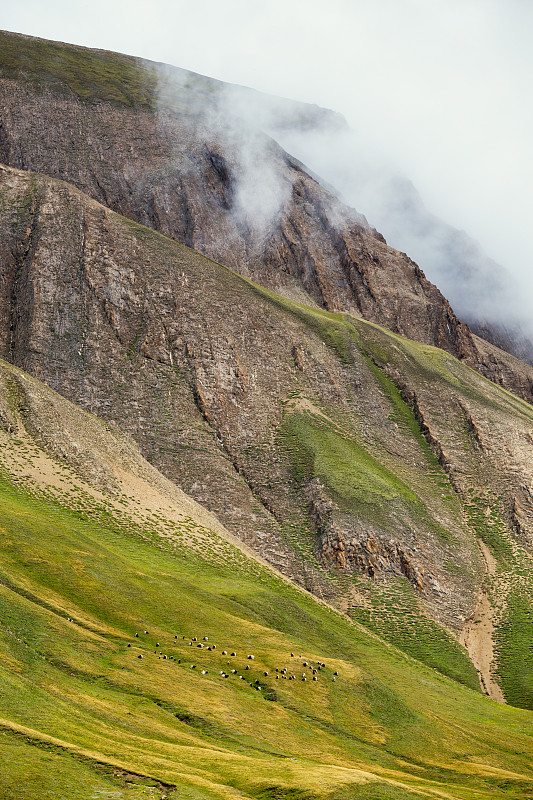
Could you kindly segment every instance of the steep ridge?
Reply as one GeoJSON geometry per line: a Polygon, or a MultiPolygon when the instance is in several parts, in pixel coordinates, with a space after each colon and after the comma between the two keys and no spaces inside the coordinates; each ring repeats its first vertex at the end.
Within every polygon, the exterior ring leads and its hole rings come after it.
{"type": "MultiPolygon", "coordinates": [[[[144,456],[188,494],[214,512],[231,532],[290,578],[342,608],[408,652],[472,687],[477,675],[457,641],[474,610],[485,570],[476,539],[489,537],[489,545],[501,553],[501,584],[490,597],[503,600],[496,636],[517,629],[531,605],[531,587],[518,577],[531,552],[531,408],[440,350],[411,342],[350,315],[333,315],[277,296],[184,246],[117,215],[63,182],[2,167],[0,285],[1,355],[135,438],[144,456]],[[520,607],[519,618],[507,625],[505,616],[520,607]]],[[[514,702],[528,706],[533,700],[522,673],[528,663],[502,639],[497,648],[501,663],[518,670],[505,689],[514,702]]],[[[527,378],[527,367],[514,360],[510,367],[527,378]]],[[[497,681],[503,673],[498,661],[493,665],[497,681]]]]}
{"type": "MultiPolygon", "coordinates": [[[[488,361],[467,327],[459,321],[442,295],[407,256],[389,247],[361,216],[313,180],[301,165],[259,130],[248,128],[232,115],[227,100],[227,86],[203,77],[127,57],[3,33],[0,40],[1,99],[0,159],[14,167],[41,172],[70,182],[101,203],[126,216],[181,241],[284,296],[334,311],[351,311],[412,339],[442,347],[530,402],[532,398],[533,375],[525,382],[494,349],[488,361]]],[[[321,114],[296,103],[296,115],[321,114]]],[[[282,116],[287,114],[287,104],[282,104],[282,116]]]]}
{"type": "Polygon", "coordinates": [[[129,439],[105,423],[83,412],[17,368],[0,362],[0,686],[1,690],[0,757],[3,796],[36,800],[52,796],[78,800],[92,796],[204,800],[286,800],[298,796],[313,800],[392,800],[526,797],[533,792],[528,712],[500,705],[418,663],[293,586],[248,554],[219,524],[142,460],[129,439]]]}
{"type": "Polygon", "coordinates": [[[464,232],[446,224],[428,211],[412,184],[407,180],[392,179],[384,184],[380,211],[373,217],[375,224],[387,223],[382,229],[394,246],[409,253],[419,264],[423,264],[426,272],[450,301],[456,313],[478,335],[522,360],[533,363],[533,345],[529,306],[524,288],[508,270],[487,256],[480,246],[464,232]]]}
{"type": "Polygon", "coordinates": [[[135,443],[113,426],[87,414],[25,373],[2,362],[0,378],[0,440],[2,448],[2,465],[17,486],[58,500],[64,505],[69,505],[74,492],[76,506],[81,507],[88,502],[93,513],[101,504],[107,504],[113,515],[130,517],[140,524],[152,524],[160,516],[165,516],[168,525],[193,526],[198,531],[210,531],[218,537],[225,539],[248,554],[253,553],[224,528],[216,517],[194,501],[142,458],[135,443]],[[28,447],[34,454],[28,457],[28,447]],[[62,485],[66,479],[69,488],[62,485]]]}
{"type": "Polygon", "coordinates": [[[390,164],[383,163],[363,142],[364,120],[358,126],[357,133],[350,129],[346,121],[325,114],[311,124],[295,119],[285,121],[278,116],[275,107],[265,119],[264,129],[289,152],[298,158],[319,177],[319,181],[351,206],[364,210],[367,217],[384,236],[392,247],[405,252],[424,269],[426,276],[437,286],[451,304],[457,316],[477,334],[522,360],[533,363],[533,333],[527,294],[523,282],[487,255],[479,244],[466,233],[444,222],[429,211],[413,184],[390,164]]]}

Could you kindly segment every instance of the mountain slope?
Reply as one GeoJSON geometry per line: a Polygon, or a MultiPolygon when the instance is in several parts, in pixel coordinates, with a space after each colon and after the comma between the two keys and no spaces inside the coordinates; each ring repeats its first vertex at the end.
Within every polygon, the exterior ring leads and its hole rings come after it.
{"type": "MultiPolygon", "coordinates": [[[[484,653],[499,646],[504,667],[487,655],[478,667],[484,688],[495,696],[509,664],[515,672],[504,690],[516,704],[531,705],[523,651],[495,641],[502,630],[518,630],[533,598],[529,582],[518,580],[531,551],[531,408],[443,352],[411,342],[349,315],[333,315],[277,296],[186,247],[114,214],[68,185],[44,177],[2,168],[2,193],[1,354],[74,401],[133,435],[145,456],[172,481],[214,513],[229,530],[287,576],[354,615],[411,654],[473,688],[478,681],[459,639],[470,646],[471,619],[483,588],[485,561],[480,545],[486,540],[499,559],[501,615],[485,638],[484,653]],[[487,526],[497,515],[498,541],[476,515],[480,505],[487,511],[487,526]],[[505,619],[517,603],[521,610],[517,620],[505,628],[505,619]]],[[[498,352],[526,382],[528,367],[498,352]]],[[[490,360],[496,351],[478,339],[490,360]]]]}
{"type": "Polygon", "coordinates": [[[144,462],[126,439],[95,418],[85,414],[19,370],[0,363],[0,398],[2,413],[0,490],[2,635],[0,645],[2,797],[31,799],[109,794],[130,799],[145,796],[202,800],[305,797],[309,800],[352,798],[490,798],[533,795],[528,712],[497,704],[417,663],[294,587],[205,525],[215,522],[178,493],[175,504],[186,503],[188,518],[173,518],[168,496],[157,509],[143,506],[147,486],[176,492],[144,462]],[[146,479],[142,493],[131,496],[132,484],[116,480],[125,473],[146,479]],[[50,453],[58,415],[63,458],[50,453]],[[89,480],[106,474],[113,488],[94,490],[89,480]],[[71,465],[84,465],[85,480],[71,465]]]}
{"type": "MultiPolygon", "coordinates": [[[[416,340],[442,347],[530,402],[533,378],[526,384],[495,351],[487,361],[466,326],[458,320],[446,300],[407,256],[389,247],[363,217],[317,183],[300,164],[257,128],[249,128],[234,111],[234,91],[216,81],[129,57],[3,33],[0,39],[1,100],[0,159],[13,167],[42,172],[70,182],[106,206],[197,249],[251,279],[291,299],[337,311],[350,311],[416,340]]],[[[303,124],[323,114],[317,108],[278,102],[283,121],[292,113],[303,124]]],[[[237,93],[240,103],[248,103],[251,92],[237,93]]]]}

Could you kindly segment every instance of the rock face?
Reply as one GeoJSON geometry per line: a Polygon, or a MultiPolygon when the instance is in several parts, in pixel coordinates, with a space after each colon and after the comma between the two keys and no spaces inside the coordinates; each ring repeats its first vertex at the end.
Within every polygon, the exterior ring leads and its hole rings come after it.
{"type": "MultiPolygon", "coordinates": [[[[477,558],[458,521],[433,499],[429,510],[403,482],[399,487],[381,458],[400,469],[408,453],[422,474],[428,469],[423,452],[395,422],[390,403],[376,383],[372,364],[359,352],[356,333],[348,337],[341,323],[264,291],[200,254],[118,216],[63,182],[1,167],[0,356],[21,367],[87,410],[112,421],[136,439],[144,456],[195,499],[214,511],[228,528],[284,572],[319,593],[336,594],[321,570],[325,567],[349,574],[405,576],[452,628],[469,607],[475,578],[443,579],[441,566],[453,556],[436,532],[434,513],[442,514],[448,530],[458,530],[452,553],[466,547],[464,558],[475,565],[477,558]],[[324,446],[340,472],[328,485],[315,474],[314,464],[324,446]],[[313,545],[303,561],[294,547],[307,538],[313,545]],[[366,471],[349,476],[361,458],[366,471]],[[434,590],[441,583],[449,587],[443,596],[434,590]],[[359,432],[353,445],[345,431],[359,432]]],[[[486,344],[486,361],[498,352],[486,344]]]]}
{"type": "Polygon", "coordinates": [[[412,183],[369,153],[346,122],[324,115],[305,127],[295,119],[289,124],[278,123],[275,114],[265,121],[266,129],[287,150],[320,176],[320,181],[351,206],[364,210],[367,217],[393,247],[405,252],[421,266],[430,280],[435,283],[450,302],[456,314],[477,334],[520,359],[533,365],[533,331],[527,291],[522,283],[501,265],[492,260],[472,238],[430,213],[412,183]]]}
{"type": "MultiPolygon", "coordinates": [[[[403,620],[405,591],[422,615],[458,633],[474,607],[484,568],[474,528],[464,516],[470,490],[501,499],[504,534],[529,553],[533,537],[531,492],[531,408],[487,382],[452,356],[531,401],[533,369],[471,334],[455,316],[448,303],[408,257],[388,247],[357,213],[341,204],[272,141],[257,133],[256,154],[269,153],[264,182],[257,180],[257,160],[250,163],[238,131],[214,128],[191,106],[153,110],[155,75],[137,61],[85,51],[97,89],[80,81],[79,48],[74,48],[76,71],[36,85],[35,60],[4,70],[0,148],[2,158],[21,167],[0,166],[0,357],[20,367],[81,407],[115,424],[135,439],[143,455],[172,481],[218,516],[225,526],[284,573],[318,595],[345,605],[355,591],[387,604],[399,585],[390,615],[391,630],[403,620]],[[107,81],[111,66],[120,72],[116,84],[107,81]],[[97,66],[103,64],[105,81],[99,87],[97,66]],[[257,204],[258,188],[269,202],[257,204]],[[423,344],[401,339],[400,332],[423,344]]],[[[49,64],[49,42],[40,45],[49,64]]]]}
{"type": "MultiPolygon", "coordinates": [[[[334,311],[350,311],[412,339],[441,347],[529,401],[533,398],[531,386],[524,386],[507,363],[494,365],[494,356],[486,361],[466,325],[458,320],[445,298],[408,256],[391,248],[360,214],[346,206],[315,181],[301,165],[261,131],[243,123],[223,84],[180,70],[157,70],[157,65],[115,54],[89,50],[4,33],[0,38],[0,160],[16,168],[40,172],[71,183],[107,207],[194,248],[256,282],[290,298],[334,311]]],[[[310,117],[319,112],[296,103],[291,110],[282,104],[275,112],[281,118],[290,112],[310,117]]]]}
{"type": "Polygon", "coordinates": [[[44,173],[69,182],[108,207],[204,253],[249,278],[284,295],[331,310],[352,311],[403,334],[465,355],[472,348],[467,329],[460,325],[446,301],[409,258],[388,247],[359,214],[344,206],[311,178],[298,163],[265,136],[256,134],[255,153],[239,158],[248,145],[232,131],[212,131],[207,126],[210,121],[167,113],[117,107],[104,103],[89,106],[75,97],[58,96],[48,89],[41,93],[16,81],[4,80],[0,88],[3,109],[0,160],[14,167],[44,173]],[[248,165],[245,160],[256,157],[264,163],[248,165]],[[262,203],[261,192],[267,193],[266,210],[262,203]]]}
{"type": "MultiPolygon", "coordinates": [[[[112,421],[136,439],[144,456],[189,494],[216,513],[227,527],[288,575],[326,594],[334,591],[321,574],[320,565],[352,572],[407,574],[403,563],[419,537],[409,511],[400,504],[382,526],[362,520],[355,534],[353,513],[342,511],[320,484],[294,481],[290,452],[300,447],[291,430],[283,430],[284,413],[297,419],[308,410],[291,405],[290,397],[301,392],[357,426],[360,412],[381,428],[389,410],[372,396],[373,379],[363,359],[349,370],[343,360],[355,358],[356,345],[346,342],[347,352],[340,360],[335,348],[336,329],[322,328],[320,313],[307,319],[298,307],[249,284],[229,270],[176,243],[114,214],[66,184],[2,167],[0,173],[2,195],[0,277],[0,357],[18,365],[82,407],[112,421]],[[294,529],[319,537],[303,563],[294,547],[294,529]],[[359,398],[355,412],[350,397],[354,391],[359,398]],[[372,553],[371,539],[381,542],[372,553]]],[[[445,558],[436,540],[433,574],[445,558]]],[[[467,581],[457,592],[467,598],[470,592],[467,581]]]]}
{"type": "Polygon", "coordinates": [[[323,562],[337,570],[364,574],[374,578],[380,574],[384,574],[407,577],[416,591],[420,592],[429,587],[424,580],[425,568],[419,564],[419,559],[412,551],[408,553],[404,548],[408,547],[402,535],[402,544],[395,537],[385,541],[381,533],[367,526],[361,526],[356,532],[346,519],[339,519],[338,507],[327,496],[319,480],[314,478],[308,485],[306,494],[309,502],[309,511],[315,527],[320,535],[320,555],[323,562]]]}
{"type": "MultiPolygon", "coordinates": [[[[476,334],[520,359],[533,365],[533,345],[530,310],[526,291],[505,268],[488,257],[479,245],[464,232],[454,228],[431,214],[425,207],[414,187],[408,180],[392,179],[384,182],[378,208],[373,210],[372,218],[394,246],[409,253],[418,263],[423,265],[427,273],[450,301],[456,313],[476,334]]],[[[369,215],[371,210],[361,203],[369,215]]]]}
{"type": "MultiPolygon", "coordinates": [[[[291,578],[319,596],[346,607],[354,591],[383,606],[378,618],[392,636],[408,610],[402,584],[426,621],[435,620],[458,633],[473,610],[484,570],[473,529],[464,518],[470,490],[504,504],[500,523],[509,539],[529,553],[533,540],[531,473],[531,407],[491,384],[440,349],[416,344],[349,315],[331,315],[275,295],[189,248],[111,212],[70,185],[43,176],[0,167],[0,356],[32,374],[66,397],[134,437],[143,455],[172,481],[219,518],[231,532],[291,578]]],[[[529,368],[475,338],[487,361],[508,357],[510,367],[527,382],[529,368]]],[[[53,440],[44,443],[57,456],[53,440]]]]}

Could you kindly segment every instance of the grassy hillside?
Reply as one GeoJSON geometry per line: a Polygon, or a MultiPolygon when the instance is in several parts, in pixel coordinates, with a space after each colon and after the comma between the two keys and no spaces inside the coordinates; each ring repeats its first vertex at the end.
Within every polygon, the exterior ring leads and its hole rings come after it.
{"type": "MultiPolygon", "coordinates": [[[[533,796],[529,712],[497,704],[404,655],[297,588],[191,516],[177,523],[164,509],[142,508],[147,489],[140,495],[95,493],[67,464],[54,461],[28,433],[12,396],[4,397],[0,491],[1,569],[0,586],[1,624],[0,657],[2,798],[170,797],[198,799],[247,798],[480,798],[533,796]]],[[[5,366],[2,381],[26,381],[38,385],[5,366]]],[[[89,433],[101,424],[83,414],[89,433]]],[[[54,403],[54,396],[43,387],[39,390],[54,403]]]]}
{"type": "MultiPolygon", "coordinates": [[[[303,307],[258,290],[314,329],[346,366],[372,377],[364,386],[366,398],[358,397],[360,418],[355,425],[336,409],[304,405],[297,391],[286,401],[280,437],[292,466],[294,482],[302,488],[317,480],[340,511],[352,514],[361,525],[377,526],[393,535],[400,530],[425,530],[426,546],[430,535],[447,550],[447,558],[441,558],[442,577],[466,582],[477,568],[472,550],[461,554],[459,548],[470,540],[479,544],[484,567],[477,600],[463,628],[475,631],[467,640],[470,651],[488,646],[491,657],[486,656],[484,688],[491,680],[497,695],[499,683],[508,702],[532,709],[531,666],[533,599],[531,538],[533,506],[527,487],[531,480],[533,412],[530,405],[487,380],[442,350],[411,341],[351,315],[334,315],[303,307]],[[451,526],[463,517],[469,526],[460,533],[451,526]],[[375,406],[384,405],[379,419],[375,406]]],[[[347,606],[351,616],[408,653],[471,687],[477,686],[475,672],[450,630],[429,618],[419,598],[402,579],[369,581],[356,573],[350,581],[357,601],[347,606]]]]}
{"type": "MultiPolygon", "coordinates": [[[[527,622],[533,596],[530,580],[533,504],[530,496],[533,412],[530,406],[480,376],[445,352],[409,341],[362,320],[298,305],[256,285],[193,250],[104,209],[73,188],[47,178],[2,168],[1,237],[5,264],[4,319],[17,319],[17,333],[1,330],[9,357],[75,400],[134,437],[145,456],[171,480],[160,491],[175,493],[177,484],[220,518],[204,520],[203,527],[225,528],[300,585],[338,607],[400,649],[472,689],[479,690],[478,673],[489,696],[528,708],[532,704],[528,662],[529,630],[527,622]],[[21,271],[15,254],[27,254],[32,267],[21,271]],[[34,298],[31,315],[25,314],[28,296],[34,298]]],[[[119,492],[120,476],[106,472],[105,428],[97,460],[81,454],[94,450],[94,432],[77,441],[85,424],[56,399],[53,403],[26,378],[7,391],[28,428],[55,457],[65,459],[94,487],[108,493],[119,492]]],[[[145,477],[129,481],[127,494],[148,502],[145,477]]],[[[193,511],[172,517],[177,525],[193,511]]],[[[108,510],[103,505],[99,519],[106,523],[108,510]]]]}
{"type": "Polygon", "coordinates": [[[0,32],[0,52],[1,70],[3,75],[29,81],[41,87],[46,86],[61,92],[69,91],[85,100],[102,100],[129,106],[152,108],[155,101],[157,78],[155,71],[148,67],[143,60],[106,51],[85,48],[7,32],[0,32]]]}

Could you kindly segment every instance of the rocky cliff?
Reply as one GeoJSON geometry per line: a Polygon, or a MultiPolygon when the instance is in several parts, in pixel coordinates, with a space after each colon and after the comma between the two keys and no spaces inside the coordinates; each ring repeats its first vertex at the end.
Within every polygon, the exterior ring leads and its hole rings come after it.
{"type": "MultiPolygon", "coordinates": [[[[69,182],[108,207],[204,253],[258,283],[289,298],[334,311],[348,311],[421,342],[440,346],[502,385],[531,401],[533,374],[525,380],[494,350],[488,359],[466,326],[458,320],[447,301],[408,257],[388,246],[363,218],[316,182],[297,161],[259,130],[243,124],[223,85],[180,70],[165,69],[132,58],[2,33],[0,44],[0,160],[16,168],[41,172],[69,182]]],[[[291,112],[304,119],[322,112],[296,104],[291,112]]],[[[281,102],[280,116],[289,114],[289,107],[281,102]]]]}
{"type": "MultiPolygon", "coordinates": [[[[304,167],[260,131],[231,125],[220,86],[198,76],[169,74],[134,59],[13,36],[2,37],[0,156],[18,167],[0,166],[0,356],[30,373],[72,401],[130,434],[151,464],[219,518],[231,532],[300,585],[335,604],[416,657],[463,682],[471,669],[459,640],[468,647],[485,691],[499,700],[502,688],[514,702],[530,703],[525,662],[512,650],[514,640],[523,636],[533,594],[528,578],[533,544],[533,490],[531,484],[532,408],[482,376],[531,401],[533,369],[479,338],[457,319],[446,300],[407,256],[391,248],[360,216],[314,180],[304,167]]],[[[77,466],[71,450],[49,435],[43,446],[77,466]]],[[[298,107],[299,119],[319,112],[298,107]]]]}
{"type": "Polygon", "coordinates": [[[533,365],[533,331],[526,287],[522,281],[488,256],[479,244],[464,231],[453,227],[430,212],[411,181],[400,175],[393,165],[381,161],[362,140],[364,120],[360,122],[357,133],[351,130],[346,122],[326,115],[316,119],[312,125],[303,125],[294,119],[285,123],[273,112],[265,120],[265,129],[289,152],[297,157],[319,176],[319,181],[351,206],[362,209],[372,224],[384,234],[389,244],[406,253],[420,265],[429,279],[436,284],[451,304],[455,312],[474,332],[520,359],[533,365]]]}
{"type": "MultiPolygon", "coordinates": [[[[516,570],[522,569],[533,540],[530,485],[531,409],[440,350],[412,343],[351,315],[333,315],[273,294],[191,249],[112,212],[70,185],[46,177],[2,166],[0,192],[0,356],[30,372],[69,399],[131,434],[148,460],[197,501],[216,514],[227,528],[288,576],[353,613],[420,657],[460,678],[461,670],[431,653],[434,642],[443,635],[453,653],[452,629],[458,637],[475,609],[484,570],[476,526],[467,521],[470,492],[496,514],[508,547],[520,548],[516,570]],[[397,635],[412,614],[422,626],[416,639],[397,635]],[[395,605],[376,620],[368,609],[390,606],[391,596],[395,605]]],[[[507,360],[507,368],[527,382],[529,368],[480,340],[472,339],[486,362],[507,360]]]]}

